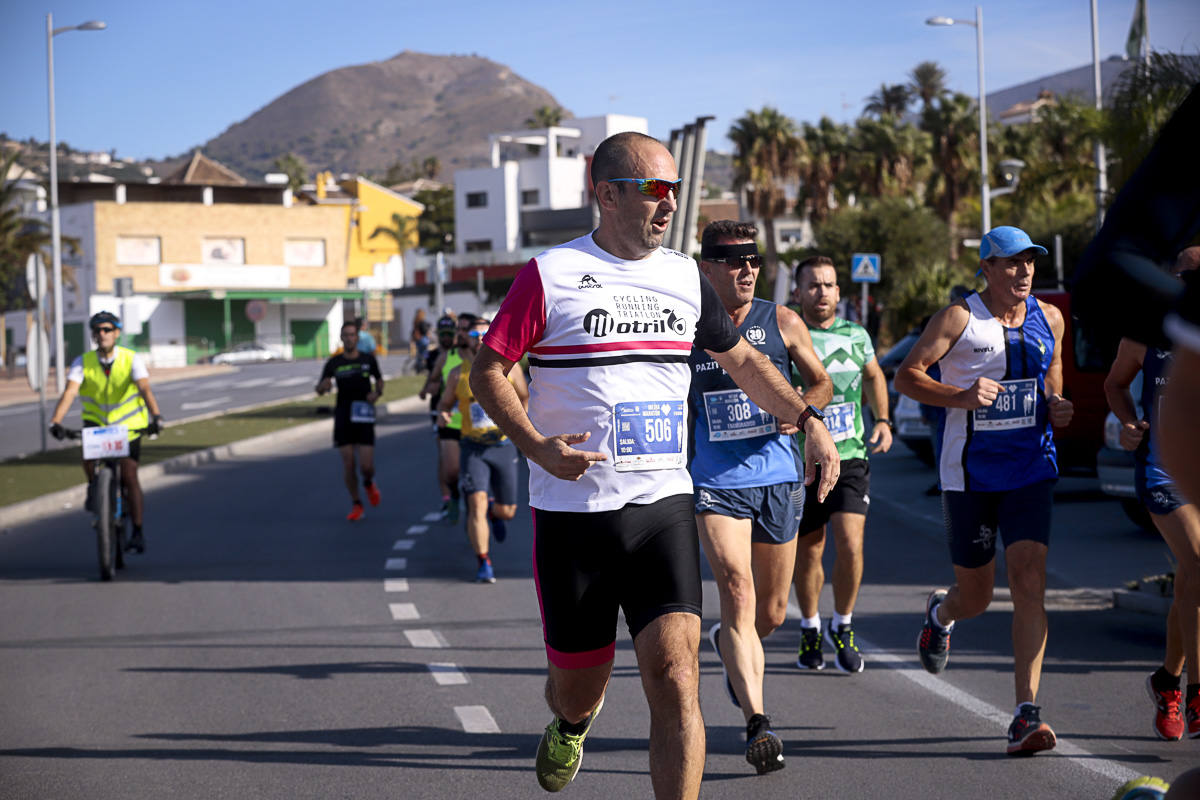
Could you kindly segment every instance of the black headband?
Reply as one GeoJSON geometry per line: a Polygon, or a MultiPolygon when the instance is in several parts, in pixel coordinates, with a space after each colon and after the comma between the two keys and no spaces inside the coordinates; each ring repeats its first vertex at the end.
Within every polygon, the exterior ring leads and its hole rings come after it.
{"type": "Polygon", "coordinates": [[[758,248],[755,242],[739,244],[710,244],[702,247],[701,260],[710,260],[734,257],[755,256],[759,254],[758,248]]]}

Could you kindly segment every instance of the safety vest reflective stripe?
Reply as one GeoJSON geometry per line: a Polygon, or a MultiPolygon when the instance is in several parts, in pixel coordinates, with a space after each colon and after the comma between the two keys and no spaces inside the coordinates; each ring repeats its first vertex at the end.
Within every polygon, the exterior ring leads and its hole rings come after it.
{"type": "MultiPolygon", "coordinates": [[[[133,351],[127,348],[117,347],[114,351],[114,360],[106,375],[96,350],[83,355],[84,379],[80,389],[82,404],[82,418],[97,425],[123,424],[132,429],[144,428],[149,424],[149,413],[132,378],[133,351]]],[[[138,434],[131,434],[131,440],[138,438],[138,434]]]]}

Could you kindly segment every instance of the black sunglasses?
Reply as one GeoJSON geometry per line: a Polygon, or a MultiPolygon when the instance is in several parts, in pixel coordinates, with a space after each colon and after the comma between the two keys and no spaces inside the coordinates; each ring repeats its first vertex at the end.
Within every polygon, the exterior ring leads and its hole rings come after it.
{"type": "Polygon", "coordinates": [[[716,263],[724,264],[732,268],[741,268],[743,264],[753,268],[762,268],[763,260],[761,255],[744,255],[740,256],[710,258],[702,259],[704,260],[716,263]]]}
{"type": "Polygon", "coordinates": [[[112,332],[118,330],[117,328],[110,326],[97,326],[99,327],[92,328],[93,334],[98,333],[107,333],[112,332]]]}

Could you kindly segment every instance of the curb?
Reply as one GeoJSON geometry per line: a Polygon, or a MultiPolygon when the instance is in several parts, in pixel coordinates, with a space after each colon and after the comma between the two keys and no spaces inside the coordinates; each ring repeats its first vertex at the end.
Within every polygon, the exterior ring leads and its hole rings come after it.
{"type": "Polygon", "coordinates": [[[1165,616],[1169,613],[1173,598],[1141,591],[1133,591],[1125,589],[1115,589],[1113,593],[1113,607],[1143,613],[1165,616]]]}
{"type": "MultiPolygon", "coordinates": [[[[145,489],[152,488],[159,478],[201,465],[227,460],[255,451],[265,443],[275,444],[304,438],[312,434],[324,431],[332,433],[333,419],[327,418],[297,425],[266,434],[188,453],[139,468],[139,479],[145,489]]],[[[47,515],[82,507],[86,494],[86,485],[82,483],[76,486],[44,495],[0,508],[0,535],[8,532],[10,528],[32,521],[47,515]]],[[[383,407],[384,419],[393,415],[418,413],[428,409],[428,402],[415,395],[390,402],[383,407]]]]}

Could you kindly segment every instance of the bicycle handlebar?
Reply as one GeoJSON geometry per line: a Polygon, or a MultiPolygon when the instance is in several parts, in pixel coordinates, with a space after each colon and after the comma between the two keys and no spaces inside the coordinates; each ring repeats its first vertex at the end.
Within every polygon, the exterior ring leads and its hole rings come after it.
{"type": "MultiPolygon", "coordinates": [[[[82,429],[69,428],[62,426],[65,438],[75,440],[82,439],[82,429]]],[[[143,434],[150,431],[150,427],[143,427],[145,428],[134,429],[130,429],[127,431],[131,434],[143,434]]]]}

